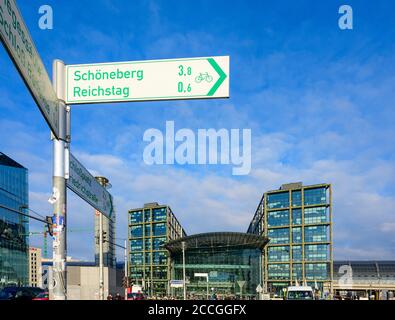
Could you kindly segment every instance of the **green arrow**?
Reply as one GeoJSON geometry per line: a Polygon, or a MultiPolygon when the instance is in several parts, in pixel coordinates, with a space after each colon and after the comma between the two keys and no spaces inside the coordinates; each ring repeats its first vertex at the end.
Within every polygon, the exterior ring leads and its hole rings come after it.
{"type": "Polygon", "coordinates": [[[214,94],[226,78],[227,76],[224,72],[216,62],[213,58],[207,58],[208,61],[218,74],[220,76],[216,83],[214,85],[210,90],[207,95],[209,96],[213,96],[214,94]]]}

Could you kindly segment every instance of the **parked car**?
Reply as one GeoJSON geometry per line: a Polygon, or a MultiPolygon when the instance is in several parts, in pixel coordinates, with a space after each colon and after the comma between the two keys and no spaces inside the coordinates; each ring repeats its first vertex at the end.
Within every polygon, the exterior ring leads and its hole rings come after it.
{"type": "Polygon", "coordinates": [[[43,289],[34,287],[20,287],[14,286],[12,287],[7,287],[3,288],[0,292],[0,300],[9,300],[24,301],[33,300],[36,296],[44,291],[43,289]]]}
{"type": "Polygon", "coordinates": [[[287,288],[287,292],[286,299],[289,300],[313,300],[314,298],[313,291],[312,287],[308,286],[291,286],[287,288]]]}

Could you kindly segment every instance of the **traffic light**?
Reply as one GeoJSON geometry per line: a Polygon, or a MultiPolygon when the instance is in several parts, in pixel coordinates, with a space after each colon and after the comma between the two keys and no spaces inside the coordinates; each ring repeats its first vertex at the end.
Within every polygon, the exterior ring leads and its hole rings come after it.
{"type": "Polygon", "coordinates": [[[53,228],[52,217],[48,216],[47,215],[45,219],[47,223],[47,232],[51,235],[49,236],[53,236],[53,228]]]}
{"type": "Polygon", "coordinates": [[[103,242],[106,242],[106,238],[107,232],[104,232],[103,230],[103,237],[102,235],[103,242]]]}

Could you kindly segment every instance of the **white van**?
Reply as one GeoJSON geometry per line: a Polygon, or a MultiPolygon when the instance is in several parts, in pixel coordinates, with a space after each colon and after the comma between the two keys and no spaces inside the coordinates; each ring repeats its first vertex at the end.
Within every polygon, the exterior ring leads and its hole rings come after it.
{"type": "Polygon", "coordinates": [[[312,300],[314,299],[314,295],[312,287],[308,286],[291,286],[287,288],[287,292],[286,299],[289,300],[312,300]]]}

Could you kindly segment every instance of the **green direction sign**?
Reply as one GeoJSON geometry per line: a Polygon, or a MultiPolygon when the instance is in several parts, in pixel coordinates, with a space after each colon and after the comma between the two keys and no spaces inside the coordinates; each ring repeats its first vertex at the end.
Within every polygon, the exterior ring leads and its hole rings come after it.
{"type": "Polygon", "coordinates": [[[158,60],[76,65],[66,65],[66,104],[96,103],[136,101],[165,100],[216,98],[229,98],[229,57],[225,56],[215,57],[158,60]]]}
{"type": "Polygon", "coordinates": [[[37,51],[27,28],[22,18],[14,0],[0,0],[0,38],[10,57],[13,61],[50,128],[56,137],[59,138],[59,112],[57,98],[45,68],[37,51]]]}
{"type": "Polygon", "coordinates": [[[67,179],[67,187],[92,206],[103,214],[109,218],[111,218],[113,210],[112,197],[110,193],[100,184],[97,181],[81,163],[70,153],[69,166],[69,179],[67,179]]]}

